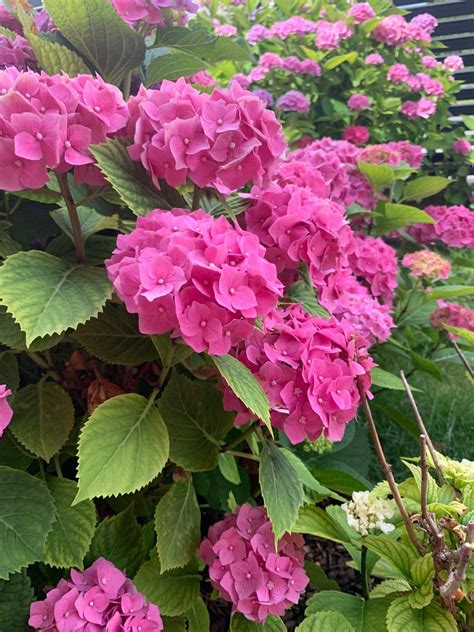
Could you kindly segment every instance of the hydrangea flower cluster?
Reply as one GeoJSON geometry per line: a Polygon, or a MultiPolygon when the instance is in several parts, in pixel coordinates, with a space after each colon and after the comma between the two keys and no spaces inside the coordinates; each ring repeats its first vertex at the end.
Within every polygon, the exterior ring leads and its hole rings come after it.
{"type": "Polygon", "coordinates": [[[301,37],[310,33],[316,33],[316,23],[299,16],[294,16],[284,21],[277,21],[269,28],[259,24],[254,25],[248,32],[246,36],[247,41],[253,45],[263,40],[270,39],[274,37],[284,40],[292,36],[296,36],[301,37]]]}
{"type": "Polygon", "coordinates": [[[443,61],[443,68],[448,71],[454,73],[464,68],[464,62],[461,56],[455,55],[448,55],[443,61]]]}
{"type": "Polygon", "coordinates": [[[370,107],[370,100],[365,94],[356,93],[350,97],[347,103],[348,107],[353,110],[357,112],[361,111],[370,107]]]}
{"type": "Polygon", "coordinates": [[[360,24],[365,22],[375,16],[375,12],[371,6],[368,2],[361,2],[355,4],[351,6],[348,12],[349,17],[353,18],[355,24],[360,24]]]}
{"type": "MultiPolygon", "coordinates": [[[[367,341],[356,334],[348,322],[339,322],[334,318],[329,319],[309,316],[299,305],[292,305],[286,309],[272,312],[263,322],[263,331],[257,330],[248,338],[242,351],[237,351],[237,356],[253,373],[267,394],[270,402],[272,426],[283,429],[293,445],[306,439],[314,440],[322,435],[332,441],[342,440],[346,426],[355,416],[360,399],[357,381],[360,380],[363,389],[370,396],[370,373],[373,363],[366,349],[367,341]]],[[[253,417],[228,387],[224,387],[224,408],[239,411],[235,422],[241,425],[253,417]]]]}
{"type": "Polygon", "coordinates": [[[431,14],[423,14],[415,17],[409,23],[403,16],[394,14],[386,17],[379,24],[372,32],[372,36],[379,42],[392,46],[399,46],[405,44],[410,41],[417,42],[431,42],[431,36],[437,25],[436,19],[431,14]]]}
{"type": "Polygon", "coordinates": [[[375,238],[370,236],[365,236],[357,233],[354,237],[354,250],[349,256],[349,265],[354,275],[364,282],[369,286],[372,296],[379,298],[384,303],[391,304],[397,284],[397,259],[396,250],[387,244],[379,237],[375,238]]]}
{"type": "Polygon", "coordinates": [[[321,76],[321,66],[315,61],[310,59],[300,60],[295,56],[281,57],[274,53],[266,52],[259,59],[259,65],[257,68],[261,67],[269,70],[276,69],[284,70],[296,74],[308,75],[316,77],[321,76]]]}
{"type": "Polygon", "coordinates": [[[450,247],[465,248],[474,248],[474,213],[466,207],[461,205],[449,206],[436,206],[430,205],[423,210],[436,220],[434,224],[417,224],[411,227],[408,231],[411,236],[418,242],[427,244],[439,241],[450,247]]]}
{"type": "Polygon", "coordinates": [[[444,476],[455,487],[462,490],[467,485],[474,483],[474,462],[467,459],[463,459],[459,461],[449,458],[437,452],[438,460],[444,476]]]}
{"type": "Polygon", "coordinates": [[[386,521],[394,516],[394,510],[391,503],[387,500],[371,496],[369,491],[358,491],[352,493],[352,499],[348,502],[340,505],[346,514],[348,524],[361,535],[364,536],[375,530],[379,530],[385,533],[389,533],[395,529],[394,525],[386,521]]]}
{"type": "Polygon", "coordinates": [[[219,36],[226,37],[232,37],[236,35],[237,31],[236,27],[230,24],[216,24],[214,29],[214,33],[219,36]]]}
{"type": "Polygon", "coordinates": [[[285,534],[275,547],[275,540],[265,508],[243,504],[210,527],[207,538],[202,541],[200,548],[201,559],[209,566],[209,573],[212,585],[220,593],[221,597],[233,604],[233,612],[240,612],[249,620],[261,623],[270,615],[282,616],[287,608],[297,603],[309,580],[303,568],[304,556],[304,538],[298,534],[285,534]]]}
{"type": "Polygon", "coordinates": [[[472,147],[470,141],[466,139],[459,139],[455,141],[454,140],[452,148],[454,152],[466,156],[470,154],[472,150],[472,147]]]}
{"type": "Polygon", "coordinates": [[[91,143],[103,143],[108,136],[122,129],[128,121],[128,110],[119,89],[105,82],[99,77],[80,75],[74,78],[63,75],[48,76],[44,73],[38,74],[31,71],[20,72],[13,67],[0,72],[0,159],[2,166],[0,173],[0,187],[7,191],[16,191],[26,188],[39,189],[49,181],[48,168],[64,172],[74,167],[76,179],[80,181],[90,181],[89,167],[93,166],[94,160],[88,149],[91,143]]]}
{"type": "Polygon", "coordinates": [[[19,34],[13,39],[5,35],[0,35],[0,69],[4,69],[8,67],[12,66],[20,70],[26,70],[28,66],[35,64],[36,59],[32,50],[27,40],[19,34]]]}
{"type": "Polygon", "coordinates": [[[370,137],[370,133],[368,128],[364,126],[347,126],[343,132],[343,140],[352,143],[356,145],[364,145],[368,141],[370,137]]]}
{"type": "Polygon", "coordinates": [[[445,280],[449,278],[451,271],[451,263],[436,253],[426,249],[407,254],[402,258],[402,265],[410,269],[411,273],[417,277],[423,277],[429,279],[438,279],[445,280]]]}
{"type": "MultiPolygon", "coordinates": [[[[438,329],[445,330],[443,325],[446,325],[466,329],[474,332],[474,309],[471,309],[463,305],[441,300],[437,301],[438,309],[434,310],[430,317],[431,324],[438,329]]],[[[457,338],[456,334],[449,333],[449,336],[452,340],[457,338]]]]}
{"type": "Polygon", "coordinates": [[[421,97],[418,101],[408,100],[403,103],[400,109],[401,114],[402,114],[411,120],[418,118],[428,119],[436,112],[436,102],[425,97],[421,97]]]}
{"type": "Polygon", "coordinates": [[[147,334],[160,334],[171,331],[174,337],[181,336],[188,345],[197,352],[208,351],[216,356],[228,353],[231,347],[245,339],[251,332],[255,319],[265,317],[275,306],[283,288],[277,278],[275,266],[264,258],[265,249],[260,243],[257,236],[233,226],[223,217],[215,219],[200,210],[192,213],[182,209],[174,209],[169,212],[157,210],[137,219],[137,226],[130,234],[118,236],[116,249],[106,264],[109,277],[129,312],[138,314],[140,332],[147,334]]]}
{"type": "Polygon", "coordinates": [[[377,53],[371,53],[365,57],[364,61],[366,65],[380,65],[384,63],[384,59],[381,54],[377,53]]]}
{"type": "Polygon", "coordinates": [[[130,121],[129,131],[135,142],[129,149],[132,158],[141,161],[158,187],[160,178],[172,186],[185,184],[188,178],[199,187],[215,187],[222,193],[227,194],[240,188],[250,182],[262,183],[267,180],[286,146],[280,125],[275,116],[258,97],[244,90],[234,81],[228,89],[216,89],[210,94],[200,93],[181,78],[177,82],[163,81],[159,90],[140,88],[138,95],[129,99],[130,121]]]}
{"type": "Polygon", "coordinates": [[[284,111],[293,111],[303,113],[309,112],[311,104],[310,100],[301,92],[296,90],[290,90],[279,97],[276,103],[276,107],[284,111]]]}
{"type": "Polygon", "coordinates": [[[12,391],[8,388],[6,384],[0,384],[0,438],[2,435],[6,428],[9,424],[13,416],[13,411],[9,403],[7,398],[12,395],[12,391]]]}
{"type": "Polygon", "coordinates": [[[323,20],[318,20],[316,23],[316,37],[315,41],[316,47],[322,50],[332,50],[336,49],[340,46],[340,42],[351,37],[353,33],[353,30],[350,25],[341,20],[334,22],[323,20]]]}
{"type": "Polygon", "coordinates": [[[367,146],[361,150],[359,150],[358,161],[367,162],[373,164],[388,164],[394,167],[399,167],[402,163],[406,163],[411,167],[418,169],[422,163],[425,151],[422,146],[413,144],[406,141],[393,141],[383,144],[376,144],[367,146]]]}
{"type": "Polygon", "coordinates": [[[69,580],[61,579],[56,587],[48,592],[45,600],[31,603],[29,625],[35,630],[46,632],[69,632],[73,630],[83,630],[98,632],[133,632],[141,630],[148,632],[160,632],[164,628],[158,607],[147,602],[144,596],[138,592],[130,579],[110,562],[100,558],[82,573],[72,568],[69,580]]]}
{"type": "Polygon", "coordinates": [[[170,10],[178,11],[182,14],[185,12],[194,13],[198,10],[199,5],[191,0],[109,0],[124,20],[131,25],[135,25],[140,22],[143,23],[157,25],[164,25],[170,10]]]}

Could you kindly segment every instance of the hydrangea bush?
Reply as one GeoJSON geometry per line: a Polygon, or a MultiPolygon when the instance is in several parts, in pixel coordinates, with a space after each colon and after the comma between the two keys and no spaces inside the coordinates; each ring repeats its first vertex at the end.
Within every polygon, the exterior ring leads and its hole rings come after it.
{"type": "MultiPolygon", "coordinates": [[[[428,159],[457,85],[451,78],[462,62],[449,56],[440,67],[428,47],[436,21],[427,15],[408,21],[387,3],[309,3],[289,17],[287,3],[197,3],[186,0],[45,0],[42,10],[34,10],[26,0],[9,0],[0,11],[0,490],[0,630],[139,632],[224,629],[233,631],[359,629],[364,621],[378,621],[383,632],[397,632],[401,624],[450,631],[472,627],[473,470],[471,461],[456,462],[435,451],[404,374],[394,374],[390,358],[399,355],[410,374],[421,370],[442,381],[452,362],[461,365],[472,382],[474,311],[470,307],[474,218],[467,199],[443,198],[456,185],[450,165],[442,176],[428,172],[428,159]],[[407,391],[420,434],[420,454],[406,462],[411,478],[396,484],[372,416],[371,403],[382,390],[407,391]],[[359,576],[362,597],[322,589],[320,569],[310,558],[312,535],[344,545],[359,576]],[[377,484],[367,479],[369,433],[386,479],[377,484]],[[371,574],[384,580],[371,591],[371,574]]],[[[445,134],[461,164],[469,159],[468,142],[458,129],[445,134]]],[[[388,410],[386,415],[412,430],[413,423],[388,410]]]]}

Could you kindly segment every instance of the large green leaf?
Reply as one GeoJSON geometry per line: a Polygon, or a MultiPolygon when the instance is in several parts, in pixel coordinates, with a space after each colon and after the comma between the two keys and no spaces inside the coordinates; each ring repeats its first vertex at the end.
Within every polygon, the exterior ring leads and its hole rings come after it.
{"type": "MultiPolygon", "coordinates": [[[[98,213],[95,209],[85,206],[81,206],[77,208],[82,237],[85,242],[93,235],[104,230],[119,230],[119,219],[118,215],[108,216],[98,213]]],[[[67,208],[61,207],[50,212],[51,217],[61,229],[70,239],[74,243],[73,229],[67,208]]]]}
{"type": "Polygon", "coordinates": [[[342,614],[335,611],[324,611],[319,613],[311,615],[307,618],[296,628],[295,632],[336,632],[355,632],[354,628],[346,618],[342,614]]]}
{"type": "Polygon", "coordinates": [[[193,607],[199,598],[200,590],[200,576],[194,566],[190,565],[184,568],[172,570],[162,573],[156,553],[151,559],[143,564],[134,579],[134,583],[138,590],[159,607],[162,614],[168,616],[175,616],[183,614],[193,607]]]}
{"type": "Polygon", "coordinates": [[[396,177],[396,173],[394,169],[387,165],[382,165],[363,162],[358,162],[357,165],[362,174],[369,180],[374,190],[378,192],[393,182],[396,177]]]}
{"type": "Polygon", "coordinates": [[[449,298],[474,294],[474,286],[456,285],[448,286],[443,286],[432,288],[430,292],[426,292],[425,297],[425,301],[431,301],[440,299],[449,298]]]}
{"type": "Polygon", "coordinates": [[[395,204],[387,202],[383,207],[383,216],[377,218],[377,233],[384,234],[415,223],[434,224],[435,220],[427,213],[413,206],[401,204],[395,204]]]}
{"type": "Polygon", "coordinates": [[[114,397],[106,401],[97,408],[83,427],[79,442],[79,465],[78,469],[79,489],[75,502],[98,496],[112,496],[133,492],[147,484],[161,472],[168,458],[169,450],[168,432],[158,409],[154,402],[136,394],[127,394],[114,397]]]}
{"type": "Polygon", "coordinates": [[[74,409],[71,399],[64,389],[54,382],[40,381],[38,383],[29,385],[19,390],[14,398],[13,405],[14,416],[9,428],[14,435],[29,451],[47,461],[60,450],[66,441],[74,425],[74,409]]]}
{"type": "Polygon", "coordinates": [[[422,176],[411,181],[407,184],[403,192],[403,201],[411,201],[415,200],[418,201],[436,194],[444,190],[452,181],[447,178],[436,176],[422,176]]]}
{"type": "Polygon", "coordinates": [[[209,612],[202,598],[199,598],[190,609],[186,613],[186,618],[188,622],[187,632],[209,632],[210,628],[210,619],[209,612]]]}
{"type": "Polygon", "coordinates": [[[77,492],[77,486],[74,481],[63,478],[56,478],[48,477],[46,483],[53,498],[55,507],[54,514],[54,521],[46,542],[44,561],[51,566],[62,568],[76,567],[82,569],[84,558],[89,549],[93,537],[96,521],[96,510],[92,501],[86,500],[74,506],[71,506],[77,492]]]}
{"type": "Polygon", "coordinates": [[[138,523],[132,511],[132,506],[129,507],[117,515],[107,518],[100,522],[95,532],[87,559],[89,563],[102,556],[112,562],[119,568],[126,570],[127,575],[133,576],[143,562],[146,554],[146,550],[143,530],[138,523]]]}
{"type": "Polygon", "coordinates": [[[0,465],[0,579],[8,579],[9,573],[14,573],[35,562],[43,560],[45,542],[51,527],[54,515],[54,506],[52,498],[44,482],[22,471],[0,465]]]}
{"type": "Polygon", "coordinates": [[[293,532],[308,534],[327,539],[343,544],[350,544],[350,539],[347,534],[337,522],[334,518],[321,508],[316,506],[305,505],[299,509],[297,520],[293,527],[293,532]]]}
{"type": "Polygon", "coordinates": [[[212,359],[225,381],[235,394],[258,418],[264,422],[273,436],[273,432],[270,421],[270,405],[267,396],[262,388],[248,368],[235,358],[228,355],[222,356],[212,356],[212,359]]]}
{"type": "Polygon", "coordinates": [[[418,557],[416,552],[407,545],[396,541],[384,534],[380,534],[376,536],[372,535],[365,536],[361,541],[369,550],[374,552],[387,562],[406,579],[410,581],[412,578],[411,570],[412,566],[418,557]]]}
{"type": "Polygon", "coordinates": [[[149,336],[145,336],[138,331],[137,315],[127,313],[123,306],[119,306],[109,303],[98,317],[90,320],[84,325],[79,326],[73,337],[93,355],[109,363],[132,366],[156,359],[157,352],[149,336]]]}
{"type": "Polygon", "coordinates": [[[20,573],[11,575],[9,581],[0,581],[0,630],[4,631],[19,632],[24,632],[31,629],[27,627],[30,605],[34,595],[30,579],[24,570],[20,573]]]}
{"type": "Polygon", "coordinates": [[[121,139],[110,139],[102,144],[90,146],[90,150],[96,159],[98,165],[104,176],[118,194],[123,202],[127,206],[138,216],[145,215],[152,210],[157,208],[166,210],[171,208],[170,204],[161,196],[141,164],[131,159],[128,153],[127,147],[121,139]]]}
{"type": "Polygon", "coordinates": [[[165,390],[159,402],[159,409],[167,426],[170,440],[170,459],[178,465],[190,471],[203,471],[212,469],[217,465],[221,439],[225,437],[233,424],[233,415],[222,408],[222,396],[212,384],[192,381],[177,373],[173,373],[172,377],[165,390]]]}
{"type": "Polygon", "coordinates": [[[236,613],[231,617],[230,632],[284,632],[287,628],[281,618],[274,616],[267,617],[263,623],[259,624],[249,620],[240,613],[236,613]]]}
{"type": "Polygon", "coordinates": [[[200,529],[201,515],[192,481],[188,480],[176,481],[160,501],[155,512],[155,528],[157,536],[157,546],[162,572],[175,568],[182,567],[189,563],[195,555],[200,541],[200,529]]]}
{"type": "MultiPolygon", "coordinates": [[[[393,598],[389,596],[383,598],[371,599],[367,601],[359,597],[336,591],[323,591],[315,594],[307,601],[306,616],[323,612],[338,612],[350,623],[355,632],[387,632],[385,621],[387,611],[393,598]]],[[[340,628],[334,628],[335,632],[340,628]]]]}
{"type": "Polygon", "coordinates": [[[311,467],[311,471],[320,483],[337,491],[343,494],[351,495],[353,491],[364,491],[372,487],[370,481],[343,461],[336,460],[336,456],[330,459],[320,459],[318,463],[311,467]]]}
{"type": "Polygon", "coordinates": [[[6,306],[0,305],[0,342],[14,350],[20,350],[41,351],[55,346],[62,338],[62,334],[56,334],[52,336],[46,336],[42,338],[37,338],[28,345],[26,343],[26,335],[12,317],[6,310],[6,306]]]}
{"type": "Polygon", "coordinates": [[[262,450],[259,474],[259,480],[266,509],[272,524],[273,532],[277,541],[287,532],[291,532],[298,516],[298,511],[303,502],[303,488],[301,480],[297,472],[282,450],[269,441],[262,450]]]}
{"type": "MultiPolygon", "coordinates": [[[[378,367],[374,367],[371,372],[372,383],[373,385],[392,390],[405,390],[403,384],[402,380],[397,376],[378,367]]],[[[410,388],[414,391],[418,391],[420,390],[413,386],[410,388]]]]}
{"type": "Polygon", "coordinates": [[[194,55],[181,50],[169,47],[161,47],[153,50],[153,59],[148,67],[146,76],[145,85],[149,86],[164,80],[175,80],[181,77],[189,76],[208,66],[206,61],[194,55]]]}
{"type": "Polygon", "coordinates": [[[128,27],[111,4],[105,0],[45,0],[44,5],[50,16],[65,38],[87,59],[95,66],[102,77],[108,82],[118,84],[128,72],[139,66],[143,62],[145,54],[145,43],[143,38],[140,34],[128,27]]]}
{"type": "Polygon", "coordinates": [[[328,70],[332,70],[336,68],[340,65],[346,62],[353,64],[356,60],[358,56],[357,51],[351,51],[351,52],[334,56],[325,63],[324,67],[328,70]]]}
{"type": "Polygon", "coordinates": [[[422,609],[412,609],[410,603],[408,595],[394,599],[388,609],[386,621],[388,632],[455,632],[459,629],[455,620],[450,613],[443,609],[438,604],[433,603],[422,609]]]}
{"type": "Polygon", "coordinates": [[[69,328],[73,328],[99,313],[113,291],[104,270],[87,266],[71,265],[60,259],[44,252],[32,250],[28,252],[20,252],[8,258],[0,269],[0,298],[26,335],[27,346],[37,338],[60,333],[69,328]]]}
{"type": "Polygon", "coordinates": [[[0,352],[0,384],[5,384],[14,393],[17,389],[19,385],[19,374],[18,363],[14,353],[8,351],[0,352]]]}

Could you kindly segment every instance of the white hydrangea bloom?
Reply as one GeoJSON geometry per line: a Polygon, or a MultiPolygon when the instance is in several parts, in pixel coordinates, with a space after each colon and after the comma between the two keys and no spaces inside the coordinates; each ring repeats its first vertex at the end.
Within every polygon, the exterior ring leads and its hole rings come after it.
{"type": "Polygon", "coordinates": [[[394,516],[394,512],[392,506],[388,501],[383,499],[374,497],[367,491],[361,492],[353,492],[351,500],[341,506],[346,513],[348,524],[359,533],[364,536],[376,529],[380,530],[386,534],[395,529],[393,524],[384,521],[394,516]]]}

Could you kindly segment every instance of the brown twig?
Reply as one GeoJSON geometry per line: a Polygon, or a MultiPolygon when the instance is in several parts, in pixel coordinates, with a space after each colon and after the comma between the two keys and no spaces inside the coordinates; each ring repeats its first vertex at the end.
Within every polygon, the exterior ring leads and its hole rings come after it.
{"type": "Polygon", "coordinates": [[[457,354],[470,376],[470,377],[474,379],[474,370],[470,365],[467,359],[461,350],[456,341],[453,340],[452,343],[457,354]]]}
{"type": "Polygon", "coordinates": [[[406,393],[415,416],[416,422],[421,433],[425,435],[427,447],[428,447],[434,466],[437,472],[438,478],[441,485],[445,484],[445,479],[441,469],[437,455],[430,437],[425,426],[412,393],[411,389],[406,379],[404,372],[400,370],[400,376],[406,393]]]}
{"type": "Polygon", "coordinates": [[[459,561],[457,566],[449,575],[447,580],[439,589],[440,596],[444,599],[452,599],[459,588],[466,578],[467,567],[472,556],[473,549],[472,548],[472,543],[466,542],[460,547],[459,554],[459,561]]]}
{"type": "Polygon", "coordinates": [[[429,468],[426,458],[427,438],[425,434],[420,434],[420,459],[421,481],[420,500],[422,517],[431,542],[434,550],[436,547],[436,543],[438,546],[444,546],[444,539],[441,533],[441,539],[439,538],[440,534],[435,521],[428,511],[427,507],[428,501],[427,495],[429,468]]]}
{"type": "Polygon", "coordinates": [[[85,249],[77,207],[72,196],[67,179],[67,173],[56,173],[56,175],[61,193],[66,205],[71,223],[76,253],[76,259],[78,264],[82,265],[85,261],[85,249]]]}
{"type": "Polygon", "coordinates": [[[417,538],[411,519],[403,502],[391,469],[391,465],[387,462],[367,399],[365,392],[358,378],[358,386],[362,404],[369,427],[377,457],[385,477],[389,485],[391,493],[397,506],[407,530],[408,535],[411,541],[421,556],[425,554],[424,548],[417,538]]]}

